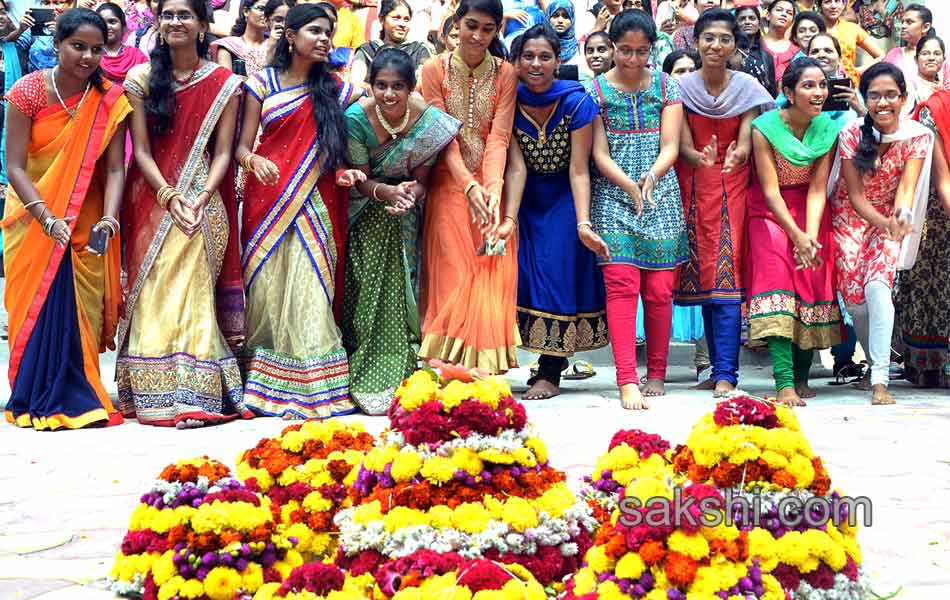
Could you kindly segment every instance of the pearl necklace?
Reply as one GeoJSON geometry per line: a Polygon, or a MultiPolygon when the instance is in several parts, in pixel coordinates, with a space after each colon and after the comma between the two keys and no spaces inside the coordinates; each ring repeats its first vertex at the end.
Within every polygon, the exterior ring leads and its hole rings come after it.
{"type": "Polygon", "coordinates": [[[61,106],[69,115],[71,119],[74,119],[78,111],[81,107],[91,87],[91,82],[88,82],[81,98],[75,109],[69,109],[66,104],[58,88],[56,81],[56,75],[58,71],[58,65],[52,69],[50,77],[55,94],[61,106]]]}
{"type": "Polygon", "coordinates": [[[377,118],[384,129],[391,137],[394,141],[406,128],[410,119],[411,110],[407,102],[406,111],[402,120],[402,121],[398,127],[394,127],[387,121],[378,104],[375,105],[375,110],[377,118]]]}

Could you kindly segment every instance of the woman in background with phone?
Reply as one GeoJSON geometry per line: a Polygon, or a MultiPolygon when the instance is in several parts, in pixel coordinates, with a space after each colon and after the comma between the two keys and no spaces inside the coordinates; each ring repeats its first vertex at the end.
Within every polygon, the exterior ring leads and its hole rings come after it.
{"type": "Polygon", "coordinates": [[[840,341],[840,315],[833,279],[830,211],[826,210],[828,177],[834,155],[832,151],[843,124],[821,111],[828,94],[825,73],[814,59],[803,58],[793,61],[783,76],[782,89],[787,101],[753,121],[753,144],[757,179],[750,188],[748,230],[750,240],[748,262],[748,286],[749,338],[767,341],[772,363],[778,402],[799,407],[816,394],[807,384],[815,350],[833,346],[840,341]]]}
{"type": "Polygon", "coordinates": [[[100,378],[98,352],[113,348],[121,296],[119,276],[121,270],[118,215],[124,179],[125,119],[132,110],[121,89],[105,79],[98,63],[107,37],[106,25],[94,11],[74,8],[60,16],[56,39],[59,46],[58,67],[34,72],[19,80],[7,94],[8,174],[10,182],[2,224],[6,283],[5,305],[9,315],[10,378],[11,396],[6,408],[6,420],[19,426],[43,430],[119,424],[124,420],[114,407],[100,378]]]}
{"type": "Polygon", "coordinates": [[[835,185],[832,197],[832,220],[839,291],[853,320],[858,339],[869,358],[870,370],[867,380],[854,385],[872,391],[872,405],[893,404],[894,400],[888,391],[891,342],[895,315],[892,291],[896,271],[914,266],[925,220],[934,136],[932,131],[913,120],[901,120],[900,113],[908,97],[903,73],[889,62],[872,65],[862,76],[860,90],[869,108],[866,116],[845,126],[840,135],[838,153],[830,179],[835,185]]]}
{"type": "MultiPolygon", "coordinates": [[[[840,46],[836,38],[829,34],[824,33],[816,35],[812,38],[807,49],[810,58],[815,59],[821,67],[827,77],[829,96],[824,110],[833,118],[848,122],[866,114],[867,110],[861,98],[854,89],[851,80],[839,66],[840,56],[840,46]],[[831,106],[834,110],[828,110],[831,102],[831,106]]],[[[785,98],[780,95],[779,103],[785,98]]]]}
{"type": "Polygon", "coordinates": [[[423,234],[423,278],[421,296],[423,319],[420,356],[500,374],[517,366],[516,348],[521,342],[516,322],[517,254],[515,237],[495,244],[494,233],[500,222],[501,197],[517,93],[517,76],[512,65],[506,62],[498,33],[504,16],[501,0],[462,0],[456,13],[460,31],[460,42],[456,51],[431,58],[422,68],[422,94],[426,101],[463,122],[459,136],[447,146],[432,173],[423,234]]]}

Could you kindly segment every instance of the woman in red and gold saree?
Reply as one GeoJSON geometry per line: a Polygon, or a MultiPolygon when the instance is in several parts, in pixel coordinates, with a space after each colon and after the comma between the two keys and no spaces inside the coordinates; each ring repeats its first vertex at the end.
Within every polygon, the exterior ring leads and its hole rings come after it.
{"type": "Polygon", "coordinates": [[[147,424],[185,428],[251,416],[242,404],[243,388],[235,350],[243,342],[244,316],[231,157],[241,79],[227,69],[199,58],[206,50],[207,6],[200,0],[164,0],[159,3],[160,33],[165,41],[152,63],[131,69],[124,84],[135,112],[132,120],[136,163],[129,173],[122,224],[126,234],[125,261],[128,279],[125,313],[119,335],[118,384],[123,413],[147,424]],[[180,46],[172,55],[169,46],[180,46]]]}
{"type": "Polygon", "coordinates": [[[351,89],[329,71],[326,56],[329,51],[332,28],[328,13],[316,5],[301,5],[288,11],[285,36],[276,43],[274,64],[251,77],[245,85],[247,93],[241,139],[236,155],[248,174],[242,216],[242,264],[247,303],[247,379],[244,401],[257,414],[290,418],[326,418],[356,411],[349,397],[349,368],[333,309],[339,269],[345,256],[339,239],[346,226],[332,212],[346,207],[341,190],[356,172],[338,171],[344,164],[346,148],[344,119],[340,105],[351,89]],[[260,145],[253,151],[257,129],[261,128],[260,145]]]}
{"type": "Polygon", "coordinates": [[[431,58],[421,69],[421,87],[425,101],[463,122],[458,138],[448,145],[432,173],[423,230],[423,270],[421,297],[423,315],[421,357],[453,363],[499,374],[517,366],[516,348],[522,343],[516,321],[517,269],[516,235],[508,239],[503,254],[484,245],[499,220],[499,207],[514,116],[518,78],[512,65],[499,58],[495,46],[502,15],[501,2],[486,0],[463,0],[456,13],[460,24],[460,43],[456,51],[431,58]]]}
{"type": "Polygon", "coordinates": [[[89,11],[77,9],[61,16],[57,33],[63,48],[59,67],[50,71],[35,71],[17,82],[7,95],[8,157],[9,187],[2,224],[4,265],[7,279],[4,299],[9,318],[9,376],[12,393],[4,412],[9,423],[41,430],[71,429],[92,425],[116,425],[123,419],[112,403],[100,377],[98,353],[113,347],[119,307],[120,240],[114,234],[102,256],[87,248],[92,228],[118,231],[114,216],[121,200],[125,130],[124,120],[131,109],[120,88],[103,80],[101,72],[77,69],[77,44],[101,45],[106,35],[101,20],[89,11]],[[57,101],[57,90],[67,97],[57,101]]]}

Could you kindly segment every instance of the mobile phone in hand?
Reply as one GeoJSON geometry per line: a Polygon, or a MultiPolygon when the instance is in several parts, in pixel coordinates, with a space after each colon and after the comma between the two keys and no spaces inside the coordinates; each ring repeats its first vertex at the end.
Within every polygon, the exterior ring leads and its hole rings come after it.
{"type": "Polygon", "coordinates": [[[100,256],[105,253],[107,247],[109,236],[109,232],[107,227],[98,227],[94,224],[90,231],[88,245],[89,249],[100,256]]]}
{"type": "Polygon", "coordinates": [[[835,95],[841,91],[838,88],[844,87],[853,88],[853,81],[849,78],[832,78],[828,80],[828,96],[822,110],[825,112],[837,112],[846,111],[851,108],[850,104],[846,101],[840,101],[835,99],[835,95]]]}
{"type": "Polygon", "coordinates": [[[56,20],[53,9],[39,8],[30,8],[30,14],[34,21],[34,24],[31,28],[31,34],[34,36],[43,36],[50,35],[46,27],[46,23],[56,20]]]}

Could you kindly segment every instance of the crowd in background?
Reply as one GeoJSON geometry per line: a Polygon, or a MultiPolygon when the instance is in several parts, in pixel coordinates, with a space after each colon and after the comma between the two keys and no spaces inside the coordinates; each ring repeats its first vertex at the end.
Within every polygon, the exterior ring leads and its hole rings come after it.
{"type": "Polygon", "coordinates": [[[901,376],[920,386],[949,387],[950,283],[938,275],[950,269],[950,177],[941,139],[950,124],[950,81],[944,47],[927,6],[899,1],[617,0],[493,0],[421,1],[167,0],[69,4],[44,1],[39,7],[0,6],[5,102],[2,184],[9,180],[2,224],[12,394],[5,415],[18,426],[53,429],[122,423],[123,417],[154,425],[194,427],[259,415],[305,418],[388,411],[398,384],[423,361],[501,374],[517,366],[517,347],[538,353],[524,398],[539,401],[559,394],[562,377],[585,378],[591,370],[570,357],[611,344],[623,407],[640,410],[664,393],[671,338],[696,342],[697,387],[725,397],[738,386],[740,346],[769,352],[779,401],[798,406],[816,394],[808,380],[816,349],[833,348],[835,379],[870,391],[873,405],[894,403],[887,382],[901,376]],[[118,403],[109,397],[99,375],[98,353],[117,349],[118,403]],[[646,378],[637,371],[639,344],[646,344],[646,378]],[[854,362],[859,341],[868,360],[854,362]]]}

